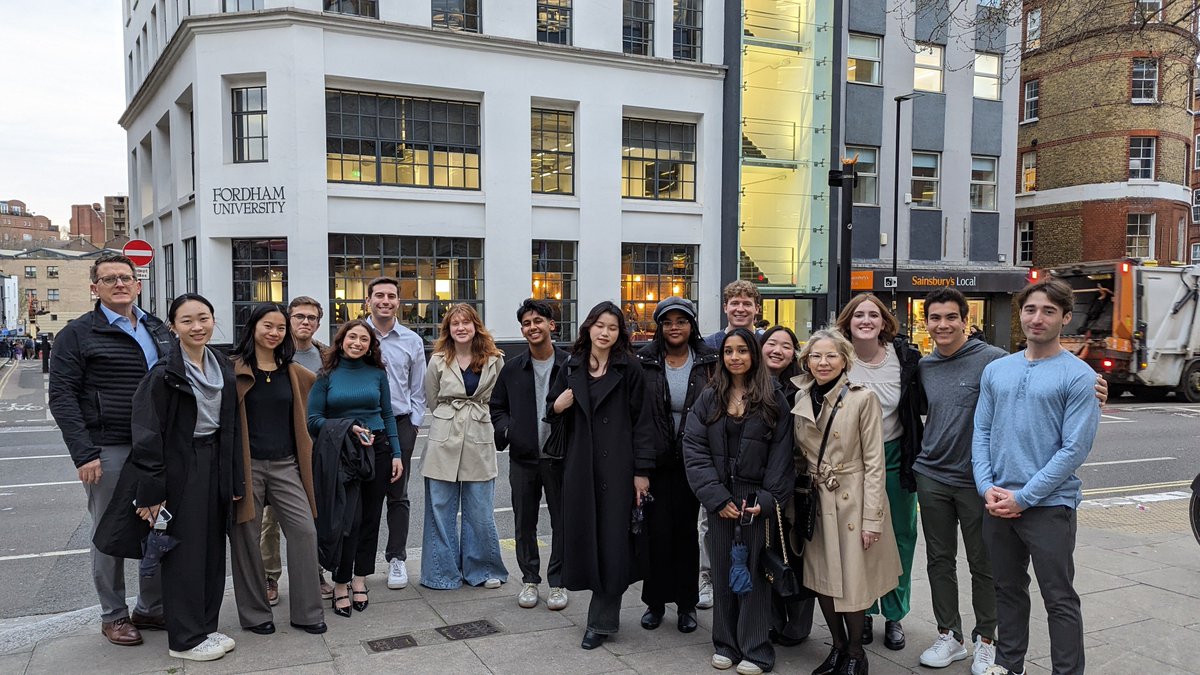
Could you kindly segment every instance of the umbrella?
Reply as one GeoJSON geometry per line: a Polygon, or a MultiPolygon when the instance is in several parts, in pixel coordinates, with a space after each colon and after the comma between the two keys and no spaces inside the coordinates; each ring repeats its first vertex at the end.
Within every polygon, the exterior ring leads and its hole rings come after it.
{"type": "Polygon", "coordinates": [[[177,538],[164,534],[158,530],[152,530],[142,542],[143,556],[139,564],[139,576],[143,578],[153,577],[157,574],[160,563],[164,555],[175,547],[179,542],[177,538]]]}
{"type": "Polygon", "coordinates": [[[748,567],[748,550],[741,537],[741,527],[739,523],[735,528],[734,544],[732,545],[730,554],[731,562],[729,577],[730,588],[736,595],[744,595],[749,593],[753,588],[752,579],[748,567]]]}

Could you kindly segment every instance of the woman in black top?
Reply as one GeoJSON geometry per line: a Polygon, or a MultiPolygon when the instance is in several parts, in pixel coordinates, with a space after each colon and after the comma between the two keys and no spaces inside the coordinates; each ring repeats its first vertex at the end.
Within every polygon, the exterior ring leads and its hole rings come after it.
{"type": "Polygon", "coordinates": [[[710,551],[714,583],[713,646],[712,667],[725,670],[736,663],[738,674],[751,675],[773,669],[775,652],[768,638],[772,587],[758,571],[767,528],[777,531],[776,507],[790,499],[794,488],[792,424],[785,397],[764,365],[754,333],[739,327],[723,337],[721,357],[710,384],[690,412],[682,445],[689,483],[709,515],[710,551]],[[746,545],[749,555],[747,566],[754,584],[749,592],[739,596],[730,588],[731,548],[739,540],[746,545]]]}

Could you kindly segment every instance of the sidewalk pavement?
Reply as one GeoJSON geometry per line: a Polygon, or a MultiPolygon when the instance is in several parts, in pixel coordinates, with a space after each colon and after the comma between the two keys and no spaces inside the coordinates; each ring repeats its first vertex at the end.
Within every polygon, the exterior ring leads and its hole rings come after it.
{"type": "MultiPolygon", "coordinates": [[[[699,611],[700,629],[688,636],[677,632],[672,609],[659,629],[649,632],[640,627],[639,585],[624,595],[620,633],[599,649],[584,652],[579,646],[586,620],[588,592],[571,593],[571,605],[562,612],[547,611],[544,601],[548,588],[542,584],[542,602],[534,609],[520,609],[515,602],[521,583],[517,573],[500,589],[466,588],[439,592],[419,586],[419,553],[410,558],[410,587],[397,591],[387,590],[383,564],[368,583],[372,591],[368,610],[343,619],[326,610],[327,634],[315,637],[289,627],[287,576],[281,580],[281,602],[275,609],[276,635],[261,636],[239,629],[231,588],[227,591],[219,628],[237,641],[236,650],[217,662],[197,663],[170,658],[163,632],[146,631],[143,647],[115,647],[102,639],[95,607],[0,631],[0,645],[13,644],[13,633],[47,636],[0,655],[0,673],[285,673],[298,675],[336,673],[555,673],[709,673],[711,611],[699,611]],[[452,641],[436,630],[483,619],[491,628],[460,627],[459,634],[494,633],[452,641]],[[375,653],[367,642],[389,638],[393,646],[414,645],[375,653]]],[[[1088,674],[1173,674],[1200,673],[1196,645],[1200,638],[1200,548],[1188,530],[1185,500],[1081,509],[1076,555],[1076,586],[1083,599],[1088,674]]],[[[919,654],[936,636],[925,573],[923,543],[919,542],[914,569],[912,612],[905,621],[908,648],[894,653],[882,647],[882,622],[877,622],[875,643],[867,648],[873,675],[970,673],[969,659],[938,671],[918,666],[919,654]]],[[[812,636],[800,646],[777,649],[776,673],[807,673],[828,653],[828,635],[818,614],[812,636]]],[[[1040,598],[1033,598],[1028,674],[1050,673],[1048,631],[1040,598]]],[[[965,627],[972,625],[966,558],[960,554],[959,583],[965,627]]],[[[511,540],[504,542],[507,568],[517,570],[511,540]]]]}

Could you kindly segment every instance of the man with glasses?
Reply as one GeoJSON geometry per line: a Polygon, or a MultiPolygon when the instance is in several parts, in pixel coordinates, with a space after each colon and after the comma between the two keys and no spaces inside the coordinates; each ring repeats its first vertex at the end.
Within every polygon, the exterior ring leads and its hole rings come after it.
{"type": "MultiPolygon", "coordinates": [[[[131,403],[137,387],[150,368],[171,349],[172,338],[162,321],[135,306],[141,289],[132,260],[118,253],[101,253],[90,269],[91,291],[98,299],[94,310],[68,323],[58,334],[51,357],[49,377],[49,405],[84,486],[94,532],[112,497],[121,471],[131,451],[131,403]]],[[[139,578],[139,598],[131,616],[126,605],[125,560],[100,553],[92,544],[92,576],[101,603],[102,633],[114,645],[137,645],[143,642],[139,629],[164,629],[160,575],[139,578]]]]}

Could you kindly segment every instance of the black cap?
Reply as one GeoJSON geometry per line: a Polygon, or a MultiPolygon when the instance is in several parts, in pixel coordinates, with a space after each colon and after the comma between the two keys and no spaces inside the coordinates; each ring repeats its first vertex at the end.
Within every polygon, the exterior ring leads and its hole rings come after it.
{"type": "Polygon", "coordinates": [[[671,296],[660,301],[653,313],[653,319],[655,323],[661,322],[661,318],[669,311],[679,311],[685,314],[693,323],[696,319],[696,313],[694,305],[690,300],[676,296],[671,296]]]}

